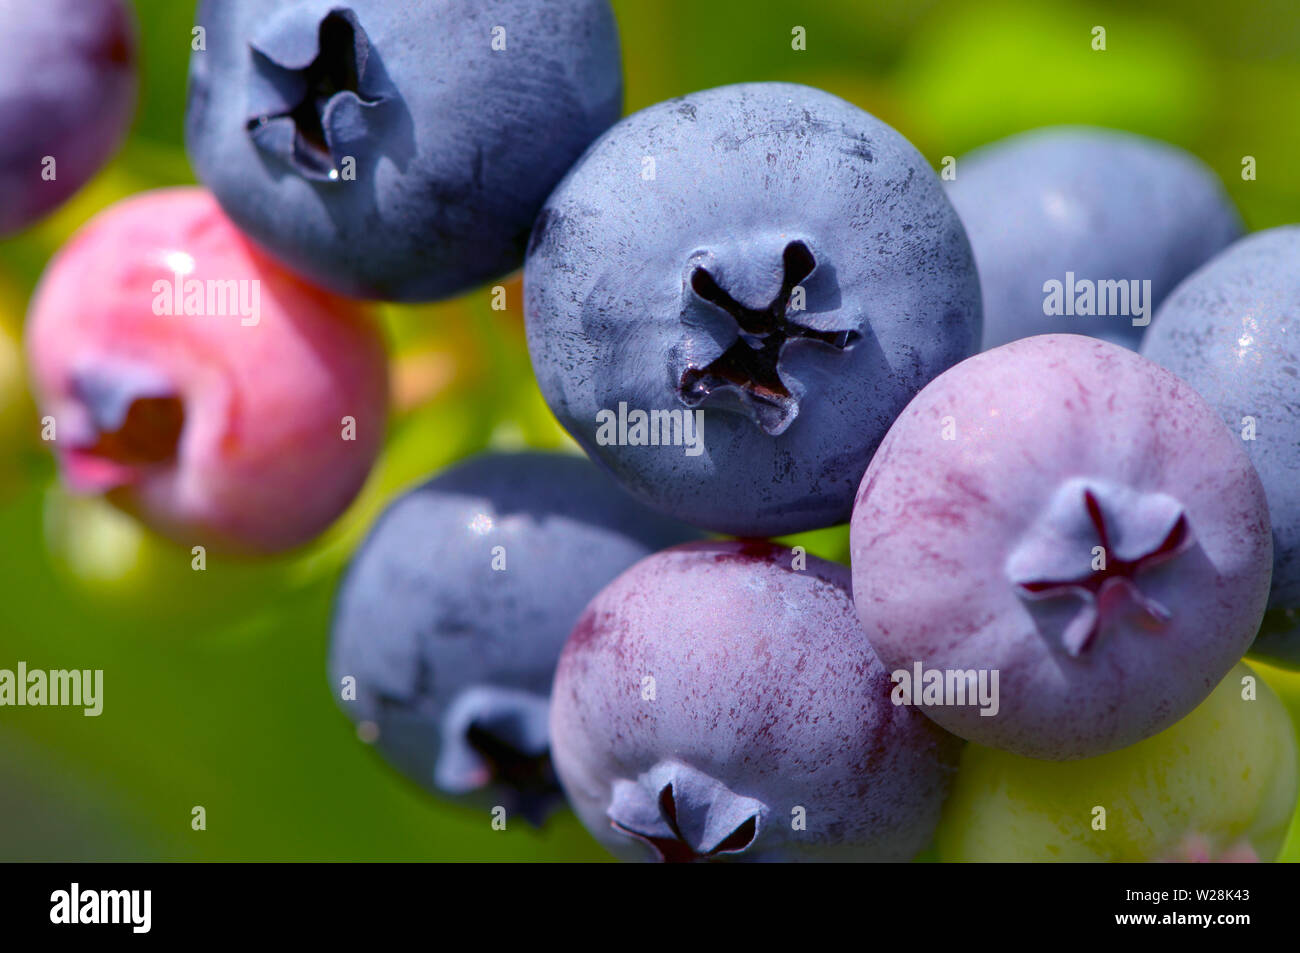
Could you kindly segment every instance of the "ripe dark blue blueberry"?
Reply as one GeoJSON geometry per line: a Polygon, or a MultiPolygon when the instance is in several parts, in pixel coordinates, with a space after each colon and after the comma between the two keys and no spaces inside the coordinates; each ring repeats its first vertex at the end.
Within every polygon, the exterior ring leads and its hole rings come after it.
{"type": "Polygon", "coordinates": [[[642,500],[696,525],[739,535],[766,536],[826,526],[847,520],[857,481],[889,424],[921,385],[969,353],[980,339],[979,285],[966,235],[936,176],[916,150],[888,125],[828,93],[802,86],[772,83],[721,87],[656,105],[625,119],[599,139],[549,199],[533,232],[524,275],[529,347],[542,392],[565,429],[642,500]],[[703,423],[701,445],[689,448],[664,421],[697,411],[703,423]],[[618,415],[619,427],[601,428],[608,415],[618,415]],[[637,435],[635,414],[650,418],[637,435]]]}
{"type": "Polygon", "coordinates": [[[959,160],[948,193],[966,228],[980,273],[984,317],[983,350],[1042,333],[1078,333],[1136,348],[1156,308],[1177,283],[1240,235],[1243,226],[1220,181],[1201,161],[1174,146],[1126,133],[1090,127],[1065,127],[1031,131],[982,148],[959,160]],[[1048,304],[1048,282],[1061,283],[1060,307],[1048,304]],[[1135,279],[1144,314],[1139,314],[1131,291],[1135,279]],[[1125,286],[1097,286],[1104,281],[1125,281],[1125,286]]]}
{"type": "Polygon", "coordinates": [[[511,271],[521,263],[528,231],[546,196],[589,143],[621,113],[622,85],[617,28],[607,0],[514,0],[486,5],[474,0],[294,0],[205,0],[198,12],[207,47],[192,54],[186,133],[195,170],[237,224],[291,267],[324,287],[352,296],[425,301],[451,295],[511,271]]]}
{"type": "Polygon", "coordinates": [[[126,134],[134,110],[136,90],[134,26],[128,5],[120,0],[0,0],[0,236],[21,230],[54,209],[84,185],[112,155],[126,134]]]}
{"type": "Polygon", "coordinates": [[[862,633],[852,601],[848,568],[808,556],[804,565],[790,550],[762,542],[695,542],[656,554],[623,573],[594,599],[571,634],[556,672],[551,718],[553,758],[570,803],[593,836],[622,858],[670,860],[909,860],[928,844],[935,827],[960,744],[913,709],[893,702],[891,679],[862,633]]]}
{"type": "Polygon", "coordinates": [[[1266,491],[1272,528],[1274,561],[1269,607],[1254,653],[1292,665],[1300,665],[1300,225],[1259,232],[1242,239],[1182,283],[1161,309],[1142,347],[1142,353],[1187,380],[1221,415],[1253,462],[1266,491]]]}
{"type": "Polygon", "coordinates": [[[430,790],[520,812],[538,822],[559,798],[548,756],[547,725],[548,699],[554,668],[565,639],[590,598],[613,577],[646,555],[697,535],[692,530],[644,509],[587,461],[557,454],[487,454],[456,466],[394,502],[371,531],[338,592],[329,671],[346,713],[374,736],[377,748],[399,769],[430,790]],[[348,698],[344,678],[355,677],[355,699],[348,698]]]}

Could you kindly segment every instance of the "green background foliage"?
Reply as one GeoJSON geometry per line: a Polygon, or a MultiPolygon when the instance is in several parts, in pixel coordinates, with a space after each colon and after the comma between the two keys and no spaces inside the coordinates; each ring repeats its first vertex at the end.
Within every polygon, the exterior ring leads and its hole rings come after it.
{"type": "MultiPolygon", "coordinates": [[[[567,813],[540,834],[517,822],[493,832],[487,814],[441,803],[397,775],[360,741],[334,704],[324,667],[331,596],[348,554],[386,498],[455,459],[487,447],[570,446],[540,401],[524,349],[517,278],[507,282],[509,310],[493,312],[488,288],[437,306],[384,308],[400,396],[385,454],[361,499],[329,534],[307,550],[253,565],[210,560],[206,572],[192,572],[189,553],[164,544],[101,503],[67,498],[35,441],[0,449],[0,667],[104,669],[104,714],[88,719],[76,708],[0,708],[0,859],[459,860],[603,859],[604,854],[567,813]],[[191,808],[206,808],[207,830],[191,830],[191,808]]],[[[1111,2],[864,0],[614,0],[624,41],[627,112],[697,89],[740,81],[785,80],[823,87],[878,115],[913,140],[934,164],[983,143],[1033,126],[1077,122],[1119,127],[1173,141],[1199,155],[1221,175],[1252,229],[1300,220],[1300,8],[1291,0],[1115,0],[1111,2]],[[791,50],[793,26],[807,28],[807,50],[791,50]],[[1258,180],[1242,181],[1241,161],[1256,156],[1258,180]],[[1106,27],[1107,51],[1092,50],[1092,28],[1106,27]]],[[[143,73],[139,109],[131,137],[112,165],[46,223],[0,245],[0,324],[19,327],[26,301],[50,255],[96,211],[138,190],[192,182],[181,135],[193,3],[137,0],[143,73]]],[[[1300,676],[1259,668],[1300,720],[1300,676]]],[[[845,533],[830,529],[804,539],[811,551],[845,559],[845,533]]],[[[1285,857],[1300,859],[1300,833],[1294,823],[1285,857]]]]}

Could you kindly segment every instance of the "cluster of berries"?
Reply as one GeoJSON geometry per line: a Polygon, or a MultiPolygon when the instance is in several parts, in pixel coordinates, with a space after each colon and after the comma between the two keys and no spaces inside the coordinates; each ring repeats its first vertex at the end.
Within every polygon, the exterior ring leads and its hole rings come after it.
{"type": "MultiPolygon", "coordinates": [[[[938,836],[945,856],[1094,856],[1121,858],[1274,856],[1296,800],[1296,746],[1282,708],[1240,663],[1247,650],[1300,666],[1300,226],[1248,235],[1214,174],[1185,152],[1135,136],[1085,128],[1031,132],[960,159],[946,182],[899,132],[847,102],[808,86],[757,82],[696,92],[621,119],[619,35],[607,1],[227,0],[200,4],[185,126],[193,165],[205,187],[139,195],[104,212],[54,257],[29,312],[26,349],[44,424],[69,484],[107,498],[174,541],[248,555],[282,552],[319,536],[354,500],[383,445],[389,386],[384,339],[362,299],[423,302],[459,294],[523,266],[528,347],[545,401],[588,457],[493,453],[462,463],[396,500],[369,534],[340,588],[332,631],[331,680],[347,711],[394,764],[432,790],[543,820],[564,795],[593,834],[617,854],[665,859],[912,859],[938,836]],[[1106,784],[1148,809],[1129,840],[1097,838],[1091,809],[1106,784]],[[849,567],[772,538],[849,523],[849,567]],[[1254,777],[1220,813],[1199,794],[1254,777]],[[1152,791],[1131,760],[1165,763],[1166,787],[1152,791]],[[1196,754],[1183,737],[1195,724],[1208,741],[1196,754]]],[[[0,95],[0,232],[21,228],[65,199],[112,151],[132,110],[132,28],[118,0],[0,5],[0,25],[31,37],[30,55],[67,78],[53,103],[0,95]],[[34,185],[41,156],[67,153],[69,171],[34,185]]],[[[24,63],[2,61],[0,93],[24,83],[24,63]]]]}

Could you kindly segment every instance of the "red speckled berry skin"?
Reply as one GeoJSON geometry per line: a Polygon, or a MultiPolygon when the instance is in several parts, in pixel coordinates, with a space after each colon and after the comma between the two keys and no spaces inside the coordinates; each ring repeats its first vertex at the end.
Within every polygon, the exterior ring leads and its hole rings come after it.
{"type": "Polygon", "coordinates": [[[854,591],[865,632],[890,668],[995,669],[1000,673],[1001,710],[989,718],[973,707],[926,707],[934,721],[966,739],[1039,759],[1069,759],[1097,755],[1146,739],[1184,716],[1206,697],[1252,643],[1268,596],[1272,553],[1268,511],[1261,482],[1235,436],[1186,382],[1122,347],[1076,335],[1044,335],[1021,340],[971,358],[940,376],[915,398],[891,429],[861,483],[850,529],[854,591]],[[1086,521],[1076,520],[1074,535],[1044,532],[1045,514],[1081,481],[1108,488],[1105,517],[1115,544],[1141,535],[1151,509],[1178,508],[1190,533],[1186,548],[1131,575],[1132,590],[1111,592],[1099,602],[1096,637],[1076,655],[1067,650],[1061,635],[1087,601],[1078,591],[1028,599],[1014,579],[1036,575],[1025,554],[1042,561],[1041,577],[1061,574],[1061,559],[1080,553],[1079,576],[1088,576],[1095,540],[1086,521]],[[1162,621],[1142,610],[1132,591],[1170,616],[1162,621]]]}
{"type": "MultiPolygon", "coordinates": [[[[807,570],[793,570],[791,550],[754,542],[706,542],[679,546],[642,560],[597,595],[577,625],[559,662],[553,694],[551,727],[554,763],[574,808],[593,835],[619,856],[644,860],[644,847],[610,824],[611,793],[618,782],[635,780],[668,760],[717,781],[737,798],[763,804],[753,844],[729,857],[744,860],[908,860],[930,841],[960,744],[913,710],[891,703],[889,676],[860,631],[852,605],[847,568],[807,556],[807,570]],[[806,830],[793,830],[794,811],[806,809],[806,830]],[[645,678],[653,678],[653,697],[647,699],[645,678]]],[[[691,828],[690,812],[722,811],[726,805],[684,803],[679,791],[676,821],[684,832],[691,828]]]]}

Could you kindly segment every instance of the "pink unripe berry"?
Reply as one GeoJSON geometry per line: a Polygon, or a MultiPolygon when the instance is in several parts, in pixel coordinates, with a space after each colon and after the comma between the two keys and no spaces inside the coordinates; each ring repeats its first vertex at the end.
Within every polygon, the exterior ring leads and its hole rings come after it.
{"type": "Polygon", "coordinates": [[[308,285],[261,254],[232,224],[206,190],[177,187],[126,199],[97,216],[53,258],[32,303],[27,330],[27,350],[43,419],[43,435],[58,456],[65,481],[79,491],[105,494],[111,501],[178,543],[246,553],[267,553],[292,548],[318,535],[347,507],[362,485],[382,443],[387,401],[387,372],[383,337],[364,307],[308,285]]]}

